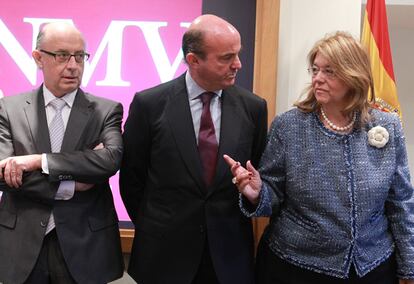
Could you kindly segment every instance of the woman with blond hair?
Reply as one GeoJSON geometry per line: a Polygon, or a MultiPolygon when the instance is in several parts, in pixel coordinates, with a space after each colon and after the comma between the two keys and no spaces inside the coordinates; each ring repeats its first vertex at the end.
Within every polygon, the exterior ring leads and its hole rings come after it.
{"type": "Polygon", "coordinates": [[[373,83],[368,56],[359,43],[347,33],[338,32],[315,43],[308,56],[309,71],[312,78],[311,86],[306,90],[304,99],[297,102],[295,108],[275,118],[270,129],[267,146],[257,172],[249,162],[244,167],[230,157],[224,156],[234,175],[233,182],[240,192],[240,206],[245,216],[270,216],[270,222],[262,238],[257,255],[257,283],[318,283],[370,283],[375,284],[414,283],[414,197],[409,172],[404,137],[398,116],[373,109],[375,95],[368,96],[369,89],[373,90],[373,83]]]}

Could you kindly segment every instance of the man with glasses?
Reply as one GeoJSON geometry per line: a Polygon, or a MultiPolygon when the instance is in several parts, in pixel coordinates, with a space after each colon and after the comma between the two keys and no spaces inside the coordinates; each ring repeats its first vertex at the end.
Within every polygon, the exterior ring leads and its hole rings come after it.
{"type": "Polygon", "coordinates": [[[85,44],[82,34],[72,25],[61,22],[46,24],[38,35],[36,49],[32,54],[37,66],[43,72],[44,82],[37,90],[16,96],[7,97],[0,99],[0,190],[4,193],[0,202],[0,283],[106,283],[122,276],[123,265],[117,217],[108,180],[119,168],[122,152],[121,124],[123,111],[121,104],[84,93],[80,88],[85,62],[89,56],[85,51],[85,44]]]}

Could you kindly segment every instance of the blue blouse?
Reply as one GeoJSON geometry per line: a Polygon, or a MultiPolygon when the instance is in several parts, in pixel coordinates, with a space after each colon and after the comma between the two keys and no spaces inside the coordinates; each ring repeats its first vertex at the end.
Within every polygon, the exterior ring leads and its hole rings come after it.
{"type": "Polygon", "coordinates": [[[263,155],[259,169],[263,183],[259,205],[253,209],[241,198],[240,206],[245,216],[271,216],[267,234],[268,247],[279,257],[295,265],[321,273],[341,278],[347,278],[352,263],[359,276],[363,276],[378,266],[390,256],[395,249],[398,266],[398,277],[404,279],[414,279],[414,201],[413,188],[411,184],[404,138],[399,118],[395,115],[374,110],[371,111],[372,119],[367,125],[344,135],[333,132],[326,128],[315,113],[304,113],[296,108],[275,118],[270,129],[267,146],[263,155]],[[368,130],[377,125],[384,127],[389,132],[389,140],[383,148],[372,147],[368,142],[368,130]]]}

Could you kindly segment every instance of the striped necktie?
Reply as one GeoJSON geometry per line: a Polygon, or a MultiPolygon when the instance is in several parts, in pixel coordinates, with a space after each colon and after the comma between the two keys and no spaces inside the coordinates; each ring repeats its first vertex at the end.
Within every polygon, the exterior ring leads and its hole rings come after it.
{"type": "MultiPolygon", "coordinates": [[[[54,108],[55,112],[55,115],[49,125],[49,133],[52,153],[60,152],[63,139],[65,130],[64,122],[62,116],[62,110],[66,103],[63,99],[57,98],[49,102],[50,106],[54,108]]],[[[55,228],[55,225],[53,213],[52,212],[49,219],[46,230],[46,235],[55,228]]]]}

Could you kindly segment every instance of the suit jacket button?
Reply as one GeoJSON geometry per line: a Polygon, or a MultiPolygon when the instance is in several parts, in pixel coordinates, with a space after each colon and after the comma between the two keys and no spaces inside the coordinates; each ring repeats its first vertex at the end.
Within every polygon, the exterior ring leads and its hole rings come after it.
{"type": "Polygon", "coordinates": [[[47,222],[43,221],[40,222],[41,227],[46,227],[47,226],[47,222]]]}
{"type": "Polygon", "coordinates": [[[203,225],[201,225],[199,226],[200,230],[200,233],[204,233],[205,230],[203,225]]]}

